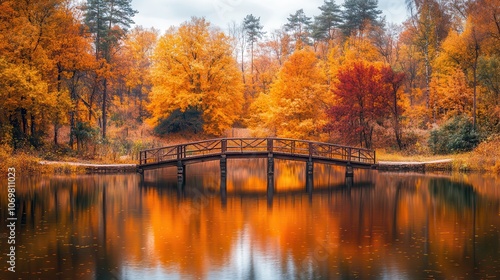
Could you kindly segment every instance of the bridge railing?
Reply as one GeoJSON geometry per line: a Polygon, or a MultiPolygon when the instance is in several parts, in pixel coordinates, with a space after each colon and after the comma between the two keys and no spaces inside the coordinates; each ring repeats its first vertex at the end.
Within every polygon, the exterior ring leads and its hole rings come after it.
{"type": "Polygon", "coordinates": [[[227,153],[245,153],[260,152],[264,152],[268,151],[268,143],[267,138],[230,138],[226,139],[222,139],[223,143],[226,143],[226,145],[222,151],[222,152],[227,153]]]}
{"type": "Polygon", "coordinates": [[[273,153],[284,154],[294,156],[316,158],[330,160],[341,160],[349,162],[355,162],[371,164],[375,164],[375,151],[361,148],[343,146],[334,144],[293,139],[273,138],[224,138],[222,139],[217,139],[194,142],[142,151],[140,153],[140,165],[152,164],[186,159],[205,156],[231,154],[273,153]]]}

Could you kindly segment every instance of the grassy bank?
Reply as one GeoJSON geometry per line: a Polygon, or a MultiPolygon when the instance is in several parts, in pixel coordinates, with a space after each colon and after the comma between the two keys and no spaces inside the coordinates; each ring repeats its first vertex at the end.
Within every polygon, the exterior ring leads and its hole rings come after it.
{"type": "Polygon", "coordinates": [[[18,175],[45,174],[82,174],[86,173],[85,168],[78,166],[73,166],[65,164],[44,165],[39,162],[44,160],[33,152],[29,152],[23,151],[13,152],[8,149],[4,147],[0,147],[0,158],[2,159],[0,162],[0,170],[6,170],[9,168],[15,168],[18,175]]]}
{"type": "Polygon", "coordinates": [[[377,161],[413,162],[429,162],[447,159],[451,159],[451,163],[434,163],[426,164],[426,168],[438,170],[449,169],[453,171],[464,172],[485,172],[495,174],[500,174],[500,135],[489,139],[483,142],[471,152],[456,154],[441,155],[423,154],[414,155],[407,152],[400,152],[386,151],[382,149],[377,150],[377,161]]]}

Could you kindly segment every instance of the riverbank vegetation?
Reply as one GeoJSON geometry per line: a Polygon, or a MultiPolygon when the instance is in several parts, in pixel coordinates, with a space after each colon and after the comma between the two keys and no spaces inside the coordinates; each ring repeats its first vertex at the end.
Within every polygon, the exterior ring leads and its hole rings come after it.
{"type": "Polygon", "coordinates": [[[386,23],[375,0],[347,0],[341,5],[325,0],[313,17],[299,10],[283,20],[283,28],[265,32],[259,17],[251,14],[226,28],[214,26],[203,18],[191,18],[161,34],[159,30],[133,26],[134,11],[129,0],[117,1],[99,0],[82,3],[58,0],[24,1],[5,0],[0,3],[0,156],[3,166],[15,165],[27,170],[36,170],[38,160],[59,160],[105,162],[136,162],[139,150],[188,140],[234,136],[235,128],[245,128],[253,136],[274,136],[333,142],[379,150],[379,159],[406,160],[453,158],[453,169],[499,172],[500,96],[500,7],[497,0],[443,0],[407,1],[410,17],[400,25],[386,23]]]}

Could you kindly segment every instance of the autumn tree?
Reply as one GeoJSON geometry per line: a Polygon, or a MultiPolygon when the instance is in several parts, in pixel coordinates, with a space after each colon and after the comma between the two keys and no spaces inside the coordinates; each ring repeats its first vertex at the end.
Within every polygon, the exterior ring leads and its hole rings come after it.
{"type": "Polygon", "coordinates": [[[35,129],[36,125],[43,125],[43,120],[42,116],[48,112],[56,111],[56,106],[58,101],[55,94],[48,91],[48,86],[47,82],[43,80],[41,74],[36,70],[24,64],[15,64],[7,62],[4,58],[0,58],[0,106],[1,110],[0,119],[0,134],[2,138],[1,144],[6,144],[11,145],[15,148],[19,148],[23,146],[23,140],[30,140],[32,145],[37,146],[39,145],[35,129]]]}
{"type": "Polygon", "coordinates": [[[469,22],[472,30],[469,42],[474,44],[478,42],[481,44],[475,45],[480,49],[475,49],[480,55],[476,61],[477,73],[477,77],[482,86],[487,89],[486,95],[484,99],[487,103],[478,105],[486,108],[487,115],[483,117],[483,123],[489,127],[490,132],[500,132],[500,111],[498,90],[494,90],[499,86],[495,86],[500,79],[500,73],[498,70],[498,60],[500,56],[500,6],[496,0],[480,0],[474,1],[471,5],[468,24],[469,22]],[[495,126],[496,128],[491,131],[495,126]]]}
{"type": "Polygon", "coordinates": [[[101,107],[102,121],[101,125],[102,129],[102,138],[106,139],[108,104],[108,83],[109,73],[106,74],[108,66],[111,62],[112,52],[118,45],[127,32],[133,22],[132,18],[137,12],[131,8],[131,0],[87,0],[87,4],[84,6],[85,16],[85,22],[89,28],[90,33],[94,35],[94,44],[96,60],[101,62],[101,73],[99,77],[102,84],[101,90],[102,92],[101,107]]]}
{"type": "Polygon", "coordinates": [[[186,116],[186,112],[194,113],[198,112],[203,124],[203,130],[209,134],[220,135],[233,124],[240,115],[243,98],[243,87],[241,79],[241,74],[233,57],[230,38],[216,28],[211,27],[209,23],[203,18],[192,18],[191,21],[183,23],[179,28],[171,28],[161,37],[155,50],[152,72],[153,86],[149,108],[152,115],[151,121],[156,125],[160,124],[173,114],[186,116]]]}
{"type": "Polygon", "coordinates": [[[285,63],[277,75],[277,78],[271,86],[269,94],[261,94],[257,100],[253,110],[259,113],[258,120],[254,122],[254,130],[261,123],[267,129],[267,134],[274,134],[280,137],[303,138],[319,138],[325,121],[324,113],[328,103],[329,103],[326,88],[326,78],[319,61],[310,49],[306,48],[294,52],[285,63]]]}
{"type": "Polygon", "coordinates": [[[483,90],[482,101],[479,105],[479,111],[483,112],[479,117],[482,128],[486,135],[492,134],[500,132],[500,56],[493,55],[491,56],[479,58],[478,73],[478,78],[483,90]]]}
{"type": "Polygon", "coordinates": [[[53,27],[54,36],[52,52],[50,53],[57,70],[54,74],[54,77],[57,82],[56,87],[59,95],[69,95],[70,104],[60,102],[57,106],[62,106],[62,112],[53,120],[54,134],[54,144],[58,144],[59,129],[69,122],[70,127],[69,146],[73,148],[77,124],[82,121],[82,116],[79,116],[78,112],[81,102],[81,90],[84,85],[83,78],[96,69],[97,65],[92,53],[91,39],[86,33],[82,32],[84,26],[78,17],[79,11],[76,7],[68,6],[61,6],[58,15],[58,24],[53,27]]]}
{"type": "Polygon", "coordinates": [[[401,89],[405,79],[405,74],[400,72],[399,73],[393,70],[390,65],[384,65],[380,70],[382,78],[381,82],[385,85],[384,86],[382,96],[387,96],[387,106],[392,116],[392,122],[396,142],[400,150],[403,149],[404,145],[402,137],[402,129],[401,120],[405,110],[404,98],[401,89]]]}
{"type": "MultiPolygon", "coordinates": [[[[441,64],[445,64],[452,68],[460,68],[466,74],[470,74],[471,78],[470,79],[473,89],[472,98],[472,108],[473,128],[476,128],[477,96],[477,71],[483,35],[481,31],[479,31],[469,23],[466,24],[465,31],[460,34],[454,31],[450,33],[442,45],[442,51],[440,55],[441,64]]],[[[452,75],[456,73],[451,72],[452,75]]]]}
{"type": "Polygon", "coordinates": [[[129,32],[123,41],[123,46],[120,51],[117,60],[121,61],[125,70],[123,79],[126,88],[125,92],[134,104],[123,104],[128,106],[135,105],[134,114],[136,119],[140,122],[146,117],[147,113],[143,105],[148,102],[148,95],[151,90],[152,86],[150,71],[154,49],[159,35],[159,31],[153,28],[149,30],[138,25],[129,32]]]}
{"type": "Polygon", "coordinates": [[[500,6],[497,0],[477,0],[472,3],[469,16],[471,24],[476,30],[484,34],[484,43],[482,47],[485,54],[490,55],[495,55],[500,56],[500,6]]]}
{"type": "Polygon", "coordinates": [[[6,81],[17,82],[8,88],[3,88],[4,94],[9,94],[8,98],[14,107],[1,109],[7,113],[13,108],[17,108],[15,113],[9,117],[12,127],[11,136],[15,145],[27,139],[33,145],[37,146],[42,144],[42,138],[48,130],[49,125],[54,124],[54,141],[57,145],[58,127],[67,122],[67,110],[72,107],[68,97],[69,90],[67,82],[71,75],[71,69],[75,65],[80,65],[88,46],[86,39],[80,35],[81,26],[76,18],[74,9],[66,1],[52,0],[42,1],[3,1],[1,5],[0,28],[0,57],[8,67],[3,68],[6,81]],[[16,78],[14,75],[22,75],[16,78]]]}
{"type": "MultiPolygon", "coordinates": [[[[383,123],[392,110],[396,120],[400,116],[399,112],[398,91],[402,79],[399,75],[394,73],[389,69],[382,68],[373,63],[358,60],[353,62],[347,63],[340,68],[337,75],[338,81],[333,90],[335,101],[334,105],[329,107],[328,112],[329,123],[325,126],[327,131],[340,135],[346,143],[350,144],[357,143],[362,147],[373,148],[373,135],[375,127],[383,123]]],[[[395,126],[399,125],[396,121],[395,126]]]]}
{"type": "Polygon", "coordinates": [[[292,52],[291,43],[292,39],[290,35],[283,30],[276,30],[272,32],[268,41],[263,44],[269,48],[273,58],[277,61],[280,66],[286,61],[293,51],[292,52]]]}
{"type": "Polygon", "coordinates": [[[269,93],[270,85],[274,82],[276,75],[280,69],[280,66],[278,56],[275,56],[273,45],[268,42],[259,45],[259,48],[256,54],[254,59],[255,69],[255,80],[254,87],[257,92],[269,93]]]}
{"type": "MultiPolygon", "coordinates": [[[[409,99],[409,104],[415,111],[415,107],[420,105],[422,103],[420,100],[422,90],[421,89],[424,84],[423,74],[423,60],[421,56],[421,52],[419,51],[418,47],[413,44],[413,34],[406,28],[399,36],[398,45],[399,43],[399,52],[398,54],[399,58],[397,64],[397,68],[401,70],[406,74],[405,85],[405,91],[409,99]]],[[[406,25],[409,24],[407,21],[406,25]]]]}
{"type": "Polygon", "coordinates": [[[372,42],[368,36],[350,36],[340,45],[335,45],[330,48],[328,55],[328,69],[331,88],[334,88],[336,83],[338,82],[338,76],[337,74],[340,68],[344,65],[354,61],[361,60],[374,63],[382,60],[383,59],[380,53],[372,42]]]}
{"type": "Polygon", "coordinates": [[[436,113],[438,117],[443,117],[444,121],[457,116],[463,115],[469,117],[473,117],[473,97],[472,90],[468,85],[467,80],[462,70],[459,67],[455,68],[445,75],[436,76],[431,83],[431,87],[436,96],[432,96],[436,104],[436,113]]]}
{"type": "Polygon", "coordinates": [[[431,110],[432,105],[430,101],[430,84],[433,71],[433,63],[439,52],[441,41],[445,39],[448,33],[450,25],[450,18],[445,12],[443,6],[435,0],[407,0],[408,7],[411,13],[408,26],[409,30],[412,34],[411,36],[412,40],[411,44],[415,45],[417,48],[423,61],[424,70],[425,86],[424,92],[426,109],[431,110]]]}

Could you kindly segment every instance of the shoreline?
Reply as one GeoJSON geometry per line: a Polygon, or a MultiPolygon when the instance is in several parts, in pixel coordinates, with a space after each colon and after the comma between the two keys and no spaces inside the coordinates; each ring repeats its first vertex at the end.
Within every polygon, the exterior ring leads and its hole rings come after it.
{"type": "MultiPolygon", "coordinates": [[[[88,174],[109,173],[130,173],[137,172],[137,164],[106,164],[90,163],[76,162],[54,161],[48,161],[44,160],[39,162],[39,164],[45,166],[51,166],[55,167],[54,172],[61,173],[83,172],[88,174]]],[[[452,171],[452,167],[453,159],[440,159],[442,160],[421,161],[380,161],[375,164],[375,169],[381,171],[389,171],[406,172],[413,171],[417,172],[436,171],[452,171]]]]}
{"type": "Polygon", "coordinates": [[[441,160],[421,161],[379,161],[376,165],[376,169],[380,171],[392,171],[405,172],[414,171],[423,173],[427,171],[453,171],[453,159],[439,159],[441,160]]]}
{"type": "Polygon", "coordinates": [[[107,173],[128,173],[137,172],[137,164],[99,164],[76,162],[54,161],[43,161],[39,161],[40,165],[48,166],[52,166],[56,168],[55,172],[59,171],[63,173],[68,173],[68,167],[70,167],[69,170],[74,169],[78,174],[78,170],[84,170],[86,174],[107,173]]]}

